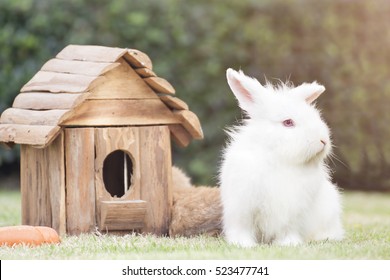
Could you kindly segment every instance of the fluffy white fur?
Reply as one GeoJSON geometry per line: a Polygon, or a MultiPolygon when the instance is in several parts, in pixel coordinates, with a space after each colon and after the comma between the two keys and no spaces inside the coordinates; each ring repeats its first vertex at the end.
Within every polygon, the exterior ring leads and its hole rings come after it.
{"type": "Polygon", "coordinates": [[[261,243],[271,243],[281,245],[295,245],[313,240],[331,239],[336,240],[342,239],[344,233],[341,222],[341,206],[340,195],[335,185],[331,183],[328,167],[324,162],[332,147],[329,129],[312,103],[326,88],[315,82],[294,87],[283,83],[275,87],[268,83],[264,87],[255,79],[246,76],[242,71],[238,72],[228,68],[227,73],[228,83],[243,110],[248,114],[249,119],[245,120],[242,125],[229,131],[230,140],[224,151],[219,175],[223,210],[223,231],[228,242],[248,247],[261,243]]]}

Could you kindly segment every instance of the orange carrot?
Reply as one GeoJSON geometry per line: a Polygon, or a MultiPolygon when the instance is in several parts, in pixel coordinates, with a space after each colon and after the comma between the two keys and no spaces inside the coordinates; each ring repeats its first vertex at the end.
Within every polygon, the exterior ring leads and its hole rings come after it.
{"type": "Polygon", "coordinates": [[[43,236],[45,241],[43,242],[48,243],[59,243],[60,241],[59,235],[58,234],[53,228],[41,226],[37,226],[35,227],[43,236]]]}
{"type": "Polygon", "coordinates": [[[33,246],[40,245],[44,243],[59,243],[60,239],[56,231],[49,227],[36,226],[38,227],[31,226],[21,225],[19,226],[14,226],[0,227],[0,246],[11,246],[19,244],[24,244],[33,246]]]}

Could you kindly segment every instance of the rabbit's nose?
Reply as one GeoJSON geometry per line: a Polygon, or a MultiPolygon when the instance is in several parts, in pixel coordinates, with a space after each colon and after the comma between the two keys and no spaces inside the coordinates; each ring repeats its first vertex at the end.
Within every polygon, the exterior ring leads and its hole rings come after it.
{"type": "Polygon", "coordinates": [[[327,143],[325,140],[320,140],[321,144],[322,143],[325,147],[327,143]]]}

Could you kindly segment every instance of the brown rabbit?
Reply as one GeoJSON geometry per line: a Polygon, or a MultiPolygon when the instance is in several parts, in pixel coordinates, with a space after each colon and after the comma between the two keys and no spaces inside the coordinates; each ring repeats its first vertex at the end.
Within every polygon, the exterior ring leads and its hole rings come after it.
{"type": "Polygon", "coordinates": [[[220,234],[222,229],[222,206],[220,200],[220,192],[219,188],[201,186],[193,187],[190,180],[186,174],[177,167],[173,167],[173,202],[171,222],[169,231],[170,237],[181,236],[189,237],[201,234],[206,234],[212,236],[216,236],[220,234]]]}

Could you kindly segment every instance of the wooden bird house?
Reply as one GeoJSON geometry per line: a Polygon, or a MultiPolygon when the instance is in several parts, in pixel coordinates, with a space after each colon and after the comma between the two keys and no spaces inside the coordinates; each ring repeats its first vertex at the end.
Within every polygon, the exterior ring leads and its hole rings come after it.
{"type": "Polygon", "coordinates": [[[161,235],[168,234],[170,210],[172,203],[171,138],[181,146],[187,146],[192,139],[201,139],[203,135],[198,118],[183,101],[176,97],[174,88],[164,79],[156,76],[152,69],[152,63],[147,55],[137,50],[94,46],[69,45],[54,58],[45,63],[41,69],[21,90],[14,101],[13,106],[2,113],[0,121],[0,142],[21,144],[21,167],[22,224],[54,227],[60,234],[75,234],[94,231],[128,231],[135,230],[161,235]]]}

